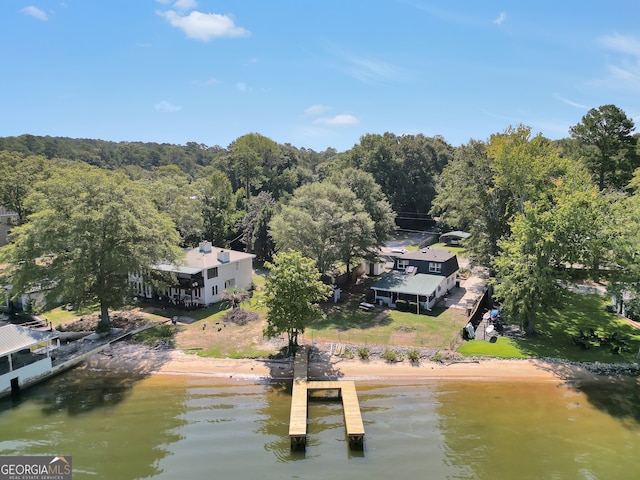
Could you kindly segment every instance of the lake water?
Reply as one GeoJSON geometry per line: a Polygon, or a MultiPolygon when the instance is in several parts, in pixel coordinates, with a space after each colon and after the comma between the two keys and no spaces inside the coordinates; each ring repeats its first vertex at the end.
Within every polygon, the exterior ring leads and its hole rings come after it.
{"type": "Polygon", "coordinates": [[[345,437],[341,404],[332,400],[310,402],[308,444],[305,452],[291,452],[288,436],[290,385],[253,383],[219,378],[160,375],[141,378],[98,374],[78,368],[24,393],[21,401],[0,400],[0,455],[73,455],[73,479],[329,479],[429,478],[435,479],[640,479],[640,388],[635,380],[602,381],[577,388],[546,383],[432,381],[424,383],[356,382],[366,431],[364,450],[351,452],[345,437]]]}

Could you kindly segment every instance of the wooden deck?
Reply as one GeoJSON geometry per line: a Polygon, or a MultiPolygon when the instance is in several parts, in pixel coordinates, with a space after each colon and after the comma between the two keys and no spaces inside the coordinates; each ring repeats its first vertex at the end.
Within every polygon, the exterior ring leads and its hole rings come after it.
{"type": "Polygon", "coordinates": [[[304,448],[306,444],[308,396],[310,391],[323,390],[337,390],[339,396],[342,400],[346,432],[350,446],[356,448],[362,448],[364,439],[364,428],[355,385],[354,381],[307,381],[309,348],[304,346],[299,349],[294,361],[294,378],[293,383],[289,434],[292,448],[304,448]]]}
{"type": "Polygon", "coordinates": [[[307,403],[308,399],[307,384],[307,380],[308,360],[309,352],[307,347],[303,346],[298,351],[294,360],[294,373],[291,405],[289,434],[292,448],[303,448],[306,444],[307,422],[307,403]]]}

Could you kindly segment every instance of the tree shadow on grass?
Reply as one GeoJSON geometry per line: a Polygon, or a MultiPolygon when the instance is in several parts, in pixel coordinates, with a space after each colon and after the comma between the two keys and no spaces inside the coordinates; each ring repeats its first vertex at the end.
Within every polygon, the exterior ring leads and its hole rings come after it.
{"type": "Polygon", "coordinates": [[[576,362],[592,362],[617,363],[635,361],[635,355],[640,347],[640,332],[616,314],[606,311],[607,297],[603,295],[588,295],[565,291],[557,303],[544,309],[539,313],[535,333],[527,336],[514,338],[514,342],[525,355],[541,358],[561,358],[576,362]]]}
{"type": "Polygon", "coordinates": [[[369,329],[389,325],[393,321],[389,315],[385,313],[385,307],[376,307],[368,311],[361,310],[359,307],[359,302],[353,301],[342,303],[329,305],[324,307],[326,315],[323,319],[314,320],[309,326],[314,329],[320,330],[327,329],[345,330],[354,329],[369,329]]]}
{"type": "Polygon", "coordinates": [[[536,328],[537,332],[533,335],[514,339],[514,342],[522,352],[532,357],[562,359],[567,361],[548,362],[540,361],[540,367],[550,371],[573,387],[584,393],[592,405],[616,418],[640,423],[640,385],[637,377],[631,376],[602,374],[598,375],[591,373],[578,363],[603,364],[606,372],[608,364],[613,369],[637,362],[636,355],[640,347],[640,332],[622,318],[606,309],[608,298],[603,295],[591,295],[565,291],[557,304],[549,307],[540,313],[536,328]]]}

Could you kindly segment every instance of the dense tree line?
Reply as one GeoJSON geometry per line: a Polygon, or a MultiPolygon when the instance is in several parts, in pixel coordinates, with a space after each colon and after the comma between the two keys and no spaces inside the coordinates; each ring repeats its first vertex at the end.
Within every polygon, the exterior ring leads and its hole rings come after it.
{"type": "Polygon", "coordinates": [[[419,135],[367,134],[349,151],[339,153],[332,148],[322,152],[281,145],[257,133],[244,134],[226,148],[190,143],[185,146],[162,144],[23,136],[0,138],[0,204],[19,213],[13,243],[3,253],[15,269],[16,284],[25,289],[46,282],[56,294],[82,302],[94,298],[109,307],[124,293],[116,288],[107,299],[97,296],[106,279],[123,280],[122,259],[116,255],[90,263],[90,244],[108,252],[118,247],[137,260],[136,269],[142,271],[158,259],[132,245],[155,237],[168,241],[159,250],[167,261],[177,254],[170,245],[188,247],[207,239],[218,245],[251,251],[269,262],[276,252],[302,251],[320,273],[329,277],[374,257],[394,227],[395,212],[432,213],[443,225],[471,232],[473,240],[467,245],[474,264],[488,266],[506,315],[533,332],[537,310],[554,299],[562,282],[577,264],[597,280],[606,265],[612,291],[640,299],[640,284],[635,260],[640,249],[639,221],[640,217],[640,157],[633,122],[616,106],[606,105],[588,112],[563,141],[552,141],[522,125],[510,127],[485,141],[475,140],[454,148],[442,138],[419,135]],[[88,272],[83,284],[60,282],[56,276],[68,275],[73,267],[88,272]],[[104,277],[95,277],[106,260],[114,268],[104,277]],[[46,255],[58,269],[44,269],[38,259],[46,255]],[[71,244],[61,238],[64,232],[78,232],[71,244]],[[152,218],[164,230],[156,232],[145,222],[152,218]],[[70,192],[67,199],[51,192],[62,192],[66,181],[70,192]],[[132,234],[120,238],[114,233],[125,226],[132,234]],[[108,223],[107,207],[112,208],[113,225],[108,223]],[[86,240],[80,242],[82,228],[87,229],[86,240]],[[118,209],[127,209],[136,215],[126,215],[118,209]],[[74,297],[74,289],[85,293],[74,297]]]}
{"type": "MultiPolygon", "coordinates": [[[[532,136],[530,128],[520,125],[491,136],[487,142],[472,141],[456,150],[453,161],[447,164],[440,177],[432,212],[448,224],[473,233],[469,248],[473,263],[489,267],[497,299],[501,301],[505,315],[513,321],[519,321],[529,334],[534,332],[537,312],[557,300],[561,285],[575,272],[574,265],[598,282],[605,266],[611,292],[617,292],[620,298],[640,299],[640,285],[634,254],[640,250],[640,238],[638,234],[638,185],[640,158],[633,122],[616,106],[607,105],[591,110],[569,131],[571,137],[554,143],[540,135],[532,136]]],[[[634,306],[632,301],[627,311],[632,312],[634,306]]]]}

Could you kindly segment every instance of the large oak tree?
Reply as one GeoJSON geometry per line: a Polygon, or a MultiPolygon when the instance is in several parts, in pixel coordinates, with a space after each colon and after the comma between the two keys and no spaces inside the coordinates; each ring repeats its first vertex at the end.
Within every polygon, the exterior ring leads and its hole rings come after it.
{"type": "Polygon", "coordinates": [[[101,312],[100,329],[109,328],[109,309],[120,306],[129,299],[129,273],[147,274],[155,264],[175,260],[181,253],[178,247],[179,237],[171,221],[158,213],[145,190],[124,175],[82,165],[57,170],[50,178],[38,184],[26,200],[27,207],[34,212],[27,217],[27,222],[12,231],[12,243],[5,247],[6,256],[13,267],[12,276],[14,291],[22,293],[37,290],[44,293],[44,307],[52,307],[62,302],[70,302],[77,306],[99,304],[101,312]]]}

